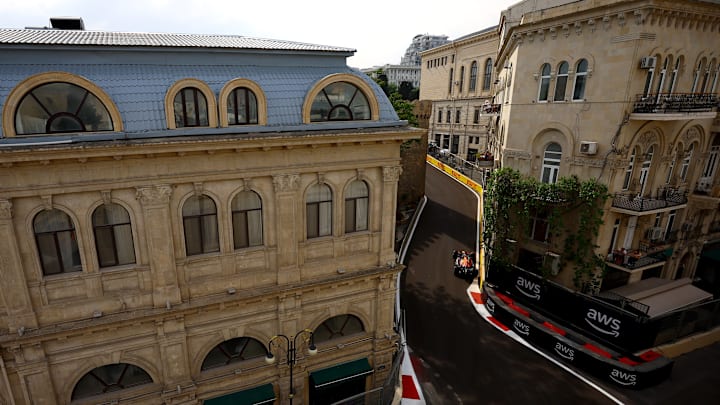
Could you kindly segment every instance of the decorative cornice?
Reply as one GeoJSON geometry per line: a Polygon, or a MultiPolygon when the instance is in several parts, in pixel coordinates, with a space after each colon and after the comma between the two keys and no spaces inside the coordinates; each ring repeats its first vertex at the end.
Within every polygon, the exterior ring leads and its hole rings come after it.
{"type": "Polygon", "coordinates": [[[300,182],[300,178],[298,174],[282,174],[278,175],[273,175],[273,183],[275,192],[290,192],[298,190],[300,182]]]}
{"type": "Polygon", "coordinates": [[[136,187],[136,198],[140,201],[142,205],[149,205],[168,204],[172,192],[172,188],[170,185],[163,184],[157,185],[145,187],[136,187]]]}

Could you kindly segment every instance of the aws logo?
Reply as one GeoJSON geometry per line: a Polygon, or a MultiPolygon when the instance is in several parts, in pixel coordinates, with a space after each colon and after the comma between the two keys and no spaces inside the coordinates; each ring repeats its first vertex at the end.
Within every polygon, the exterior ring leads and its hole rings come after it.
{"type": "Polygon", "coordinates": [[[568,360],[574,361],[574,349],[563,344],[559,342],[557,342],[554,348],[555,352],[562,357],[568,360]]]}
{"type": "Polygon", "coordinates": [[[494,314],[495,310],[495,304],[492,300],[488,299],[486,300],[485,306],[490,313],[494,314]]]}
{"type": "Polygon", "coordinates": [[[637,381],[637,375],[632,373],[626,372],[613,368],[611,373],[609,377],[614,381],[619,384],[627,386],[636,385],[637,381]]]}
{"type": "Polygon", "coordinates": [[[513,325],[514,329],[519,333],[526,336],[529,336],[530,330],[530,326],[517,319],[515,319],[513,325]]]}
{"type": "Polygon", "coordinates": [[[540,284],[531,280],[528,280],[522,277],[518,277],[516,283],[516,287],[519,292],[528,297],[539,301],[541,297],[541,288],[540,284]]]}
{"type": "Polygon", "coordinates": [[[591,308],[589,309],[585,319],[590,326],[601,333],[611,335],[617,338],[620,334],[621,321],[617,319],[591,308]]]}

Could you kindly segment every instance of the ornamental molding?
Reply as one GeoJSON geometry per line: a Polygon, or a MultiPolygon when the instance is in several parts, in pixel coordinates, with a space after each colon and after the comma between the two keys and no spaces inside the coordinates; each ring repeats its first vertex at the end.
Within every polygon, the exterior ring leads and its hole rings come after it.
{"type": "Polygon", "coordinates": [[[693,127],[689,129],[681,136],[681,140],[682,140],[685,147],[687,150],[688,145],[695,141],[696,141],[700,142],[701,138],[700,133],[697,128],[693,127]]]}
{"type": "Polygon", "coordinates": [[[524,150],[506,149],[505,149],[503,153],[505,157],[509,158],[524,159],[529,160],[532,156],[530,152],[524,150]]]}
{"type": "Polygon", "coordinates": [[[383,166],[383,180],[386,182],[397,182],[402,172],[402,167],[398,166],[383,166]]]}
{"type": "Polygon", "coordinates": [[[168,204],[172,191],[172,186],[165,184],[142,187],[136,187],[136,198],[140,201],[142,205],[149,205],[168,204]]]}
{"type": "Polygon", "coordinates": [[[640,135],[638,139],[638,144],[642,146],[643,150],[646,151],[648,147],[654,144],[659,144],[659,139],[658,134],[654,132],[649,131],[640,135]]]}
{"type": "Polygon", "coordinates": [[[12,219],[12,203],[10,200],[6,199],[0,199],[0,219],[12,219]]]}
{"type": "Polygon", "coordinates": [[[273,184],[275,192],[291,192],[299,190],[300,176],[297,174],[282,174],[278,175],[273,175],[273,184]]]}
{"type": "Polygon", "coordinates": [[[603,160],[599,159],[595,159],[579,157],[576,157],[571,160],[571,164],[575,165],[599,168],[603,166],[603,160]]]}

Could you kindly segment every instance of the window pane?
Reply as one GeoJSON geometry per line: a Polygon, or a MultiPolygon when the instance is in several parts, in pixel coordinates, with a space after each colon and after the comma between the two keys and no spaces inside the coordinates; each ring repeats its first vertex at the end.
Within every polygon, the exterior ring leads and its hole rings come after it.
{"type": "Polygon", "coordinates": [[[89,93],[77,115],[80,120],[84,125],[86,131],[111,131],[113,128],[111,119],[106,107],[102,104],[98,98],[89,93]]]}
{"type": "Polygon", "coordinates": [[[97,248],[98,259],[100,267],[104,267],[113,266],[117,264],[115,257],[115,252],[113,240],[113,233],[111,227],[103,227],[101,228],[96,228],[95,231],[96,244],[97,248]]]}
{"type": "Polygon", "coordinates": [[[63,268],[65,272],[78,271],[82,270],[81,268],[79,251],[74,231],[66,231],[62,232],[58,232],[57,237],[58,245],[60,249],[63,268]]]}
{"type": "Polygon", "coordinates": [[[207,102],[205,96],[199,90],[195,90],[197,98],[198,104],[197,109],[198,111],[199,121],[197,125],[202,126],[209,126],[208,119],[208,111],[207,102]]]}
{"type": "Polygon", "coordinates": [[[369,104],[365,95],[355,86],[346,82],[336,82],[328,85],[314,98],[311,110],[311,121],[315,122],[319,121],[336,120],[363,120],[371,118],[369,104]]]}
{"type": "Polygon", "coordinates": [[[206,215],[201,217],[203,229],[202,228],[204,253],[215,252],[219,251],[219,243],[218,236],[217,219],[215,215],[206,215]]]}
{"type": "Polygon", "coordinates": [[[62,272],[62,268],[60,265],[59,252],[57,252],[55,244],[54,234],[38,234],[36,237],[40,258],[42,264],[43,272],[46,275],[58,274],[62,272]]]}
{"type": "Polygon", "coordinates": [[[319,226],[318,221],[318,203],[309,203],[306,207],[307,234],[307,238],[313,238],[318,237],[318,230],[319,226]]]}
{"type": "Polygon", "coordinates": [[[36,233],[48,232],[74,229],[71,221],[68,215],[58,210],[54,209],[52,210],[44,210],[37,214],[34,220],[34,229],[36,233]]]}
{"type": "Polygon", "coordinates": [[[356,231],[363,231],[368,229],[368,198],[361,198],[356,201],[356,231]]]}
{"type": "Polygon", "coordinates": [[[540,89],[539,100],[544,101],[548,100],[549,82],[549,78],[543,78],[541,81],[541,85],[540,89]]]}
{"type": "Polygon", "coordinates": [[[184,219],[184,227],[186,246],[186,251],[187,255],[194,255],[202,253],[202,249],[200,237],[200,223],[199,218],[195,217],[184,219]]]}
{"type": "Polygon", "coordinates": [[[48,114],[34,98],[26,96],[20,102],[16,116],[15,129],[17,134],[28,134],[45,133],[46,129],[46,122],[50,116],[48,114]]]}
{"type": "Polygon", "coordinates": [[[259,246],[263,244],[262,219],[262,211],[257,210],[247,212],[248,230],[249,246],[259,246]]]}
{"type": "Polygon", "coordinates": [[[248,90],[249,106],[249,111],[248,124],[258,124],[258,115],[257,100],[255,94],[251,91],[248,90]]]}
{"type": "Polygon", "coordinates": [[[366,183],[363,181],[353,181],[349,186],[346,198],[365,197],[368,195],[368,191],[366,183]]]}
{"type": "Polygon", "coordinates": [[[356,217],[355,208],[355,199],[349,199],[345,201],[345,232],[348,233],[355,232],[355,215],[356,217]]]}
{"type": "Polygon", "coordinates": [[[118,225],[114,227],[115,238],[118,260],[118,265],[135,263],[135,258],[132,234],[130,223],[125,225],[118,225]]]}
{"type": "Polygon", "coordinates": [[[583,99],[584,97],[586,81],[586,76],[582,75],[584,76],[576,76],[575,86],[573,94],[573,99],[576,100],[583,99]]]}
{"type": "Polygon", "coordinates": [[[320,203],[319,210],[319,236],[326,236],[331,235],[332,231],[331,229],[332,225],[332,204],[328,202],[320,203]]]}
{"type": "Polygon", "coordinates": [[[250,246],[249,245],[247,234],[248,225],[247,223],[246,212],[234,212],[233,215],[233,226],[234,248],[236,249],[246,247],[250,246]]]}

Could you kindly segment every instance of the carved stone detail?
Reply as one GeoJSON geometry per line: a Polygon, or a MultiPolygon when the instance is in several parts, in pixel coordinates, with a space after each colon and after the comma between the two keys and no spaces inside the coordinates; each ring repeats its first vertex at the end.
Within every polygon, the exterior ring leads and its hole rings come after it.
{"type": "Polygon", "coordinates": [[[644,150],[648,148],[650,145],[655,144],[659,142],[658,136],[656,133],[652,132],[646,132],[642,134],[641,135],[638,140],[638,143],[641,144],[644,150]]]}
{"type": "Polygon", "coordinates": [[[0,219],[11,219],[12,217],[12,204],[10,200],[4,199],[0,199],[0,219]]]}
{"type": "Polygon", "coordinates": [[[273,175],[273,183],[275,192],[289,192],[298,190],[300,182],[300,178],[298,174],[283,174],[279,175],[273,175]]]}
{"type": "Polygon", "coordinates": [[[397,182],[402,172],[402,167],[398,166],[384,166],[383,169],[383,180],[386,182],[397,182]]]}
{"type": "Polygon", "coordinates": [[[101,193],[101,197],[103,201],[104,204],[111,204],[112,199],[110,190],[103,190],[99,193],[101,193]]]}
{"type": "Polygon", "coordinates": [[[506,149],[503,153],[504,153],[505,157],[511,158],[526,159],[531,159],[531,153],[527,151],[521,150],[506,149]]]}
{"type": "Polygon", "coordinates": [[[44,208],[46,210],[53,210],[52,195],[45,195],[40,197],[42,199],[44,208]]]}
{"type": "Polygon", "coordinates": [[[143,205],[168,204],[172,191],[172,187],[169,185],[164,184],[145,187],[140,187],[136,188],[136,197],[141,203],[143,205]]]}

